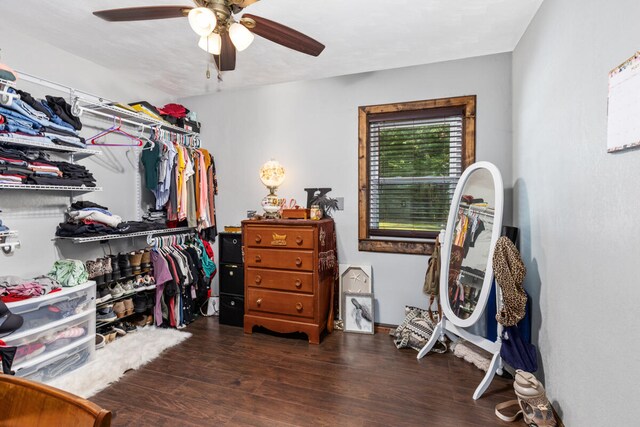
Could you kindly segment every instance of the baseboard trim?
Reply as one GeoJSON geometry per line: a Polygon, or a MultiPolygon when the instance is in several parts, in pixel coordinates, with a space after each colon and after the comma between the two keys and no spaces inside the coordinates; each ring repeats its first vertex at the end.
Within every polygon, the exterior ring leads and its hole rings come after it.
{"type": "Polygon", "coordinates": [[[374,332],[377,333],[382,333],[389,334],[391,330],[397,329],[397,325],[378,323],[374,323],[374,332]]]}

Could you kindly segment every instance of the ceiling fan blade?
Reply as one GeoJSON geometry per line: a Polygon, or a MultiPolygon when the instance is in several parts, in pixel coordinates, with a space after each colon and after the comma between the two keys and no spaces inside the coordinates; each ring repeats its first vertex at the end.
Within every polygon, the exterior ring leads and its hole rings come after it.
{"type": "Polygon", "coordinates": [[[215,63],[219,71],[231,71],[235,69],[236,63],[236,49],[231,40],[228,32],[224,32],[221,36],[222,42],[221,47],[221,51],[220,55],[213,55],[215,63]]]}
{"type": "Polygon", "coordinates": [[[177,6],[161,6],[139,7],[126,8],[106,10],[97,11],[93,12],[94,15],[104,20],[112,22],[149,20],[175,18],[180,17],[185,17],[192,8],[189,6],[177,6]]]}
{"type": "Polygon", "coordinates": [[[245,8],[259,1],[260,0],[233,0],[232,3],[242,8],[245,8]]]}
{"type": "Polygon", "coordinates": [[[241,21],[251,32],[276,43],[297,51],[314,56],[318,56],[324,50],[325,46],[319,42],[297,31],[276,22],[251,14],[244,14],[241,21]],[[256,23],[252,28],[251,22],[246,20],[246,18],[256,23]]]}

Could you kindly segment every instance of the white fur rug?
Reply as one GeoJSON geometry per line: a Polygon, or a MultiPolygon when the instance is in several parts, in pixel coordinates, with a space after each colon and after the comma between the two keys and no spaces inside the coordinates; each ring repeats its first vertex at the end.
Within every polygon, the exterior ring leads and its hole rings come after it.
{"type": "Polygon", "coordinates": [[[82,367],[47,383],[52,386],[85,398],[88,398],[120,379],[127,370],[139,368],[157,357],[166,349],[176,345],[190,337],[191,333],[170,329],[163,329],[152,327],[145,327],[118,339],[102,348],[96,351],[94,360],[82,367]]]}

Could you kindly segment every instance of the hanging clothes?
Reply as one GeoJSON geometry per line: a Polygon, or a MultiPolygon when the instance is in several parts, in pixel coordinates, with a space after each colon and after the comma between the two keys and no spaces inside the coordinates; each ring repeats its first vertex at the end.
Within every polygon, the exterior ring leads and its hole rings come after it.
{"type": "Polygon", "coordinates": [[[199,309],[206,301],[211,282],[211,270],[215,271],[215,264],[205,249],[205,243],[197,236],[190,244],[175,244],[157,247],[152,250],[151,258],[156,274],[156,302],[154,315],[157,326],[163,326],[181,328],[192,322],[199,313],[199,309]]]}
{"type": "Polygon", "coordinates": [[[178,138],[174,134],[171,141],[165,140],[167,133],[155,129],[151,134],[151,139],[155,145],[147,144],[142,152],[140,160],[143,166],[146,186],[155,196],[155,210],[166,210],[168,222],[177,225],[182,222],[187,222],[183,225],[198,229],[204,239],[215,240],[217,233],[215,210],[215,197],[218,193],[214,159],[208,150],[200,148],[195,149],[182,145],[184,138],[178,138]]]}

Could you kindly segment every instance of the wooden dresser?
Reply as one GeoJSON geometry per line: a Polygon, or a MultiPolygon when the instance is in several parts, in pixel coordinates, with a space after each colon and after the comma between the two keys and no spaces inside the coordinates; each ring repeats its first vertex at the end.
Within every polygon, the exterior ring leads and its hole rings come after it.
{"type": "Polygon", "coordinates": [[[299,332],[307,334],[310,343],[319,344],[322,331],[326,328],[331,301],[331,291],[335,282],[336,255],[335,250],[335,227],[332,219],[314,220],[244,220],[242,224],[244,255],[245,299],[244,333],[252,333],[253,326],[261,326],[276,332],[284,333],[299,332]]]}

